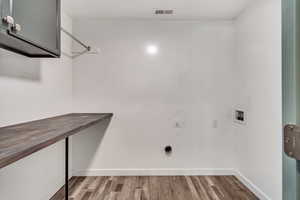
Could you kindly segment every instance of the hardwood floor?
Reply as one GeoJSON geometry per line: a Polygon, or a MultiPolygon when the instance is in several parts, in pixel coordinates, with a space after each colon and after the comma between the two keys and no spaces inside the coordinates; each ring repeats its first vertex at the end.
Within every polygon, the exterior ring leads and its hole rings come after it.
{"type": "MultiPolygon", "coordinates": [[[[70,181],[70,190],[69,199],[72,200],[258,200],[258,198],[233,176],[180,176],[158,177],[153,177],[73,177],[70,181]]],[[[64,193],[63,188],[50,200],[64,200],[64,193]]]]}

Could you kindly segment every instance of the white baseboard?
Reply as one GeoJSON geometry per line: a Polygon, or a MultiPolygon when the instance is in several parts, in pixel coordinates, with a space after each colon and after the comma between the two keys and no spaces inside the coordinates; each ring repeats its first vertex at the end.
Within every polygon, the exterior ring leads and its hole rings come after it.
{"type": "Polygon", "coordinates": [[[234,174],[239,180],[240,181],[250,190],[261,200],[271,200],[271,198],[267,195],[258,187],[246,177],[241,173],[239,171],[235,171],[235,174],[234,174]]]}
{"type": "Polygon", "coordinates": [[[73,174],[75,176],[174,176],[187,175],[185,176],[192,175],[233,175],[236,173],[234,169],[92,169],[88,170],[84,170],[74,171],[73,174]]]}

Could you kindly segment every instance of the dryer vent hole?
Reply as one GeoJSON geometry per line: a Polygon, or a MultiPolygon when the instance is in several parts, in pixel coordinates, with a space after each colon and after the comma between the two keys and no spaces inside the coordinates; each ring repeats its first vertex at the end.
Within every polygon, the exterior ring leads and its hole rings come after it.
{"type": "Polygon", "coordinates": [[[165,154],[167,155],[171,155],[172,153],[172,148],[169,144],[169,146],[166,146],[165,149],[165,154]]]}

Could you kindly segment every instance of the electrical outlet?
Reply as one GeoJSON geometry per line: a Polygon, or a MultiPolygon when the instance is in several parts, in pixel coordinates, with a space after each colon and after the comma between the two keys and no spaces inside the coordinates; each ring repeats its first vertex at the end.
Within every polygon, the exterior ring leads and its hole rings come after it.
{"type": "Polygon", "coordinates": [[[182,127],[180,122],[175,122],[175,128],[181,128],[182,127]]]}
{"type": "Polygon", "coordinates": [[[218,128],[218,120],[213,120],[213,128],[216,128],[214,129],[218,128]]]}

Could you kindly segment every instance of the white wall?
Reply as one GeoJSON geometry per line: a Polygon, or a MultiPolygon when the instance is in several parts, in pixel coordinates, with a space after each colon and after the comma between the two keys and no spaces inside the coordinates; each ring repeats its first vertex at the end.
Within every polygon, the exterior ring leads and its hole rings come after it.
{"type": "MultiPolygon", "coordinates": [[[[95,47],[100,47],[101,51],[100,55],[85,55],[74,60],[73,77],[74,105],[76,112],[113,112],[115,115],[103,139],[96,144],[95,137],[87,134],[76,136],[74,140],[74,157],[73,162],[75,171],[96,170],[95,175],[102,174],[101,169],[111,170],[146,169],[229,169],[234,168],[232,110],[233,95],[234,45],[234,28],[232,22],[228,21],[203,22],[175,21],[105,21],[95,20],[91,21],[81,20],[74,22],[74,33],[82,39],[95,47]],[[84,137],[91,142],[88,148],[94,149],[94,157],[87,162],[82,156],[86,156],[87,146],[78,144],[84,137]],[[145,49],[148,44],[158,45],[159,51],[157,55],[147,55],[145,49]],[[164,146],[169,144],[174,146],[174,154],[170,157],[165,156],[163,150],[164,146]],[[176,122],[180,124],[181,128],[176,128],[176,122]]],[[[150,174],[149,170],[143,173],[150,174]]]]}
{"type": "Polygon", "coordinates": [[[238,78],[237,83],[240,87],[238,91],[239,97],[236,106],[241,108],[246,111],[247,122],[245,126],[241,125],[236,125],[235,134],[238,142],[237,151],[239,171],[250,181],[256,185],[263,192],[273,200],[282,200],[282,162],[281,158],[282,152],[281,145],[282,147],[281,94],[281,0],[263,0],[261,1],[256,1],[236,20],[237,36],[237,58],[236,73],[238,78]]]}
{"type": "MultiPolygon", "coordinates": [[[[0,50],[0,91],[1,95],[0,102],[0,126],[8,125],[61,114],[69,113],[72,108],[71,104],[72,94],[72,60],[64,56],[60,59],[30,59],[4,50],[0,50]]],[[[11,200],[15,200],[19,199],[26,200],[43,200],[48,199],[64,184],[64,143],[60,142],[0,170],[0,199],[11,200]]],[[[67,16],[63,14],[62,25],[72,31],[72,20],[67,16]]],[[[64,51],[69,51],[71,45],[71,41],[63,36],[62,43],[64,51]]]]}
{"type": "MultiPolygon", "coordinates": [[[[0,49],[0,126],[71,112],[113,112],[115,115],[112,121],[92,127],[73,138],[73,157],[74,171],[89,172],[96,174],[106,174],[105,170],[115,173],[131,169],[141,169],[140,175],[155,174],[167,169],[189,170],[216,173],[213,169],[219,169],[224,172],[228,169],[236,169],[259,190],[274,200],[281,200],[281,91],[280,10],[280,0],[264,0],[256,2],[241,14],[235,22],[225,21],[160,21],[95,21],[77,20],[74,26],[75,34],[95,47],[100,47],[101,51],[99,55],[85,55],[74,60],[72,70],[72,61],[64,56],[60,59],[29,59],[0,49]],[[247,125],[233,124],[232,116],[234,107],[245,109],[247,116],[247,125]],[[145,47],[150,44],[158,45],[159,54],[150,56],[145,53],[145,47]],[[173,145],[174,151],[171,157],[164,156],[163,147],[169,144],[173,145]],[[74,109],[72,109],[72,77],[73,79],[73,97],[74,109]]],[[[62,186],[64,179],[64,144],[61,142],[0,170],[0,189],[1,199],[43,200],[48,199],[62,186]]],[[[70,51],[71,41],[63,37],[63,51],[70,51]]],[[[63,26],[72,29],[72,21],[64,15],[63,26]]]]}

